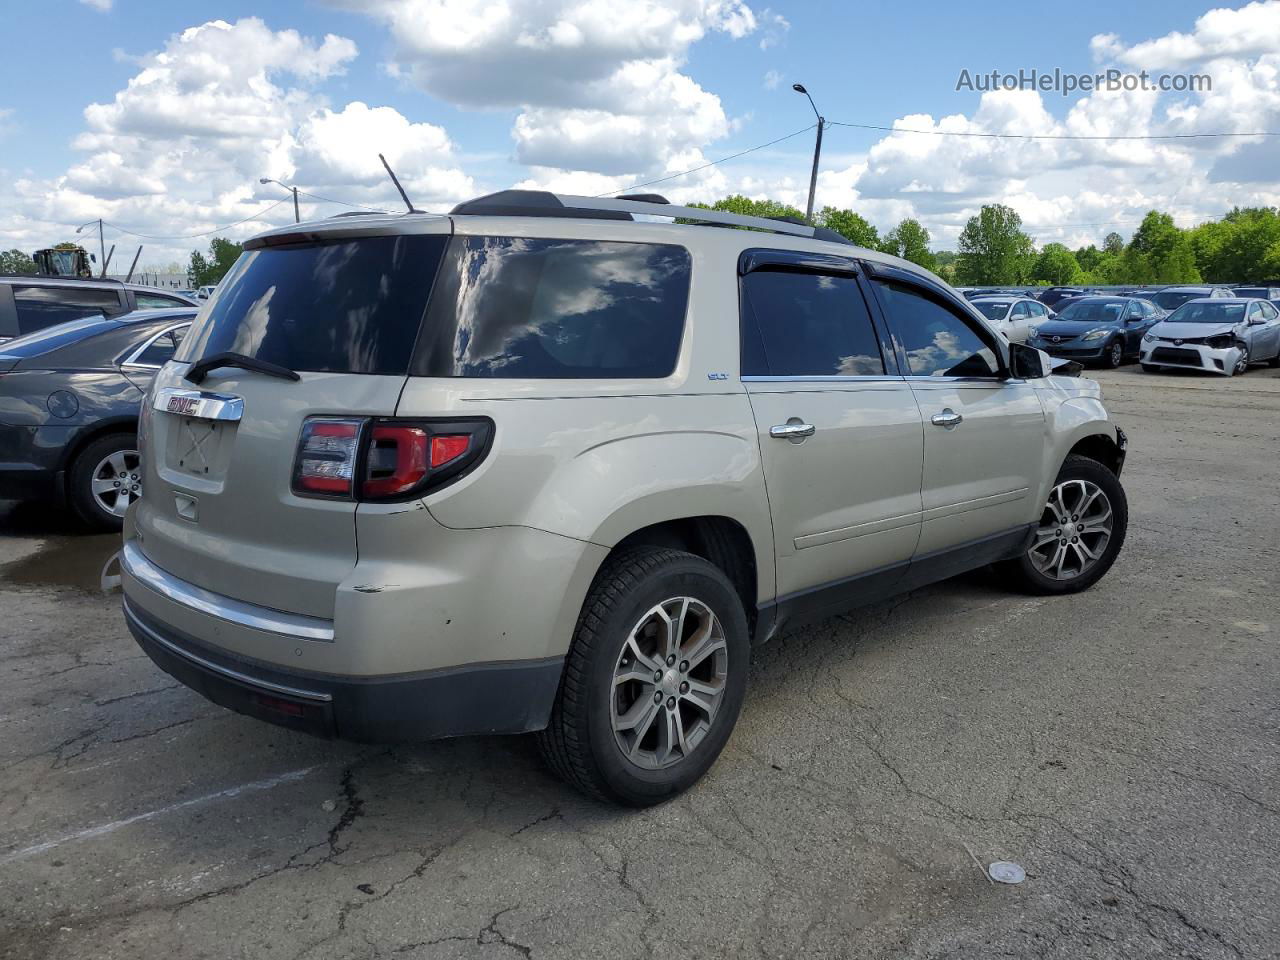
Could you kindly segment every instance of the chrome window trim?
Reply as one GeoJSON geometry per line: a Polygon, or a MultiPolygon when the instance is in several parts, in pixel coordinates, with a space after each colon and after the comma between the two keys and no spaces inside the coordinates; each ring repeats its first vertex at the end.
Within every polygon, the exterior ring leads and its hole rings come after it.
{"type": "Polygon", "coordinates": [[[122,549],[120,562],[123,571],[140,583],[172,602],[220,620],[250,629],[298,639],[332,643],[334,639],[333,621],[280,611],[227,597],[199,587],[164,571],[146,558],[136,541],[129,541],[122,549]]]}
{"type": "Polygon", "coordinates": [[[920,375],[908,375],[904,379],[911,382],[962,383],[984,384],[991,385],[1017,384],[1026,383],[1026,380],[1012,377],[1005,378],[996,376],[990,377],[925,376],[920,375]]]}
{"type": "Polygon", "coordinates": [[[174,324],[161,330],[145,341],[120,362],[122,368],[158,370],[163,364],[137,363],[137,358],[156,341],[163,336],[177,329],[185,327],[189,328],[192,323],[191,319],[183,322],[174,324]]]}
{"type": "Polygon", "coordinates": [[[171,653],[203,668],[227,678],[257,688],[298,698],[307,699],[322,703],[332,702],[331,694],[298,688],[276,683],[229,668],[200,656],[168,640],[144,622],[134,611],[126,597],[123,602],[126,613],[136,628],[146,633],[149,639],[162,646],[171,653]]]}
{"type": "Polygon", "coordinates": [[[905,379],[901,376],[889,375],[850,375],[846,376],[838,375],[745,375],[740,377],[742,382],[780,383],[816,382],[821,383],[842,383],[899,382],[905,379]]]}

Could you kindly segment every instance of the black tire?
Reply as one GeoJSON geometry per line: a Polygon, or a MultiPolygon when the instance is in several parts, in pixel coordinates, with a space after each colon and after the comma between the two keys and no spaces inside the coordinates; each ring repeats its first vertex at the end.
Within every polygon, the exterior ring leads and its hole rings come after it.
{"type": "MultiPolygon", "coordinates": [[[[122,528],[124,516],[110,511],[93,491],[93,482],[101,464],[110,457],[119,454],[125,457],[128,464],[136,463],[137,439],[135,433],[110,433],[92,441],[75,456],[67,475],[67,499],[71,508],[81,522],[95,530],[118,530],[122,528]]],[[[142,480],[136,470],[130,470],[121,482],[125,487],[128,500],[136,499],[133,489],[135,485],[140,494],[142,480]]]]}
{"type": "Polygon", "coordinates": [[[543,759],[558,776],[593,799],[639,807],[657,804],[687,789],[711,767],[730,737],[745,696],[750,646],[746,616],[738,593],[720,568],[692,554],[668,548],[633,548],[606,560],[585,601],[568,654],[549,726],[537,736],[543,759]],[[630,634],[652,608],[673,597],[691,597],[703,603],[716,616],[723,631],[728,664],[718,706],[700,742],[671,766],[653,770],[637,765],[625,756],[613,729],[614,673],[630,634]]]}
{"type": "Polygon", "coordinates": [[[1143,363],[1140,368],[1146,373],[1158,373],[1161,368],[1157,365],[1143,363]]]}
{"type": "Polygon", "coordinates": [[[1106,354],[1104,360],[1104,365],[1111,370],[1117,368],[1124,363],[1123,344],[1122,340],[1116,340],[1108,345],[1106,354]]]}
{"type": "MultiPolygon", "coordinates": [[[[1067,481],[1082,480],[1099,487],[1109,501],[1112,514],[1112,530],[1100,557],[1078,575],[1069,579],[1056,579],[1041,572],[1033,561],[1031,549],[1020,556],[997,565],[998,570],[1016,587],[1026,592],[1042,595],[1054,595],[1074,593],[1087,589],[1104,576],[1114,563],[1125,541],[1128,515],[1126,494],[1118,479],[1112,471],[1099,462],[1086,457],[1072,455],[1066,459],[1055,481],[1054,489],[1067,481]]],[[[1042,521],[1049,516],[1050,508],[1046,505],[1042,521]]]]}

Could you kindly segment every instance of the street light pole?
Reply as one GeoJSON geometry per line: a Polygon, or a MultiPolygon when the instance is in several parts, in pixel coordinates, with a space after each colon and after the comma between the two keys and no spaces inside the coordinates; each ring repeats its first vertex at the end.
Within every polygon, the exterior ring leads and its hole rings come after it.
{"type": "Polygon", "coordinates": [[[263,177],[259,179],[260,184],[265,185],[269,183],[274,183],[291,192],[292,196],[295,215],[295,223],[300,223],[298,192],[297,186],[290,186],[272,178],[263,177]]]}
{"type": "Polygon", "coordinates": [[[75,233],[80,234],[84,228],[96,222],[98,226],[100,245],[100,252],[99,263],[101,267],[100,276],[105,276],[105,268],[106,256],[103,229],[103,220],[100,218],[89,221],[77,227],[75,233]]]}
{"type": "Polygon", "coordinates": [[[809,101],[817,120],[817,128],[806,215],[806,220],[812,223],[816,189],[816,180],[818,173],[825,119],[817,110],[816,106],[804,85],[797,83],[792,88],[797,92],[804,94],[809,101]]]}

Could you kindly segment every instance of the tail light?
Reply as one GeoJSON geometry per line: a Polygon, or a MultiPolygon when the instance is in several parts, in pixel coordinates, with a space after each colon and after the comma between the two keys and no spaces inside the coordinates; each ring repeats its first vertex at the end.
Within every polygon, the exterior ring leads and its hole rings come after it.
{"type": "Polygon", "coordinates": [[[461,477],[485,457],[494,426],[487,418],[441,421],[430,420],[410,421],[311,417],[304,421],[294,468],[293,492],[300,496],[367,501],[392,501],[420,497],[461,477]]]}
{"type": "Polygon", "coordinates": [[[305,495],[351,499],[353,494],[361,434],[365,421],[361,419],[308,418],[303,425],[294,467],[293,492],[305,495]]]}

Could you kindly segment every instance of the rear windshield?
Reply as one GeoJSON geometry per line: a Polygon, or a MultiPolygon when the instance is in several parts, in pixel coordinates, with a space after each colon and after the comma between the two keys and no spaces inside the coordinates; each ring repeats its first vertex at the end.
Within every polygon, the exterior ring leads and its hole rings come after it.
{"type": "Polygon", "coordinates": [[[1151,295],[1147,299],[1166,311],[1173,311],[1189,300],[1207,296],[1209,294],[1198,292],[1161,291],[1151,295]]]}
{"type": "Polygon", "coordinates": [[[683,246],[583,240],[497,237],[455,237],[442,265],[412,370],[415,375],[437,377],[530,378],[660,378],[673,373],[683,330],[690,283],[690,255],[683,246]]]}
{"type": "Polygon", "coordinates": [[[405,375],[446,238],[437,234],[362,238],[310,244],[271,247],[245,252],[218,286],[215,297],[183,343],[177,359],[190,362],[222,352],[237,352],[298,371],[405,375]]]}
{"type": "Polygon", "coordinates": [[[1002,319],[1008,311],[1011,301],[974,300],[973,306],[977,309],[989,320],[997,320],[1002,319]]]}

